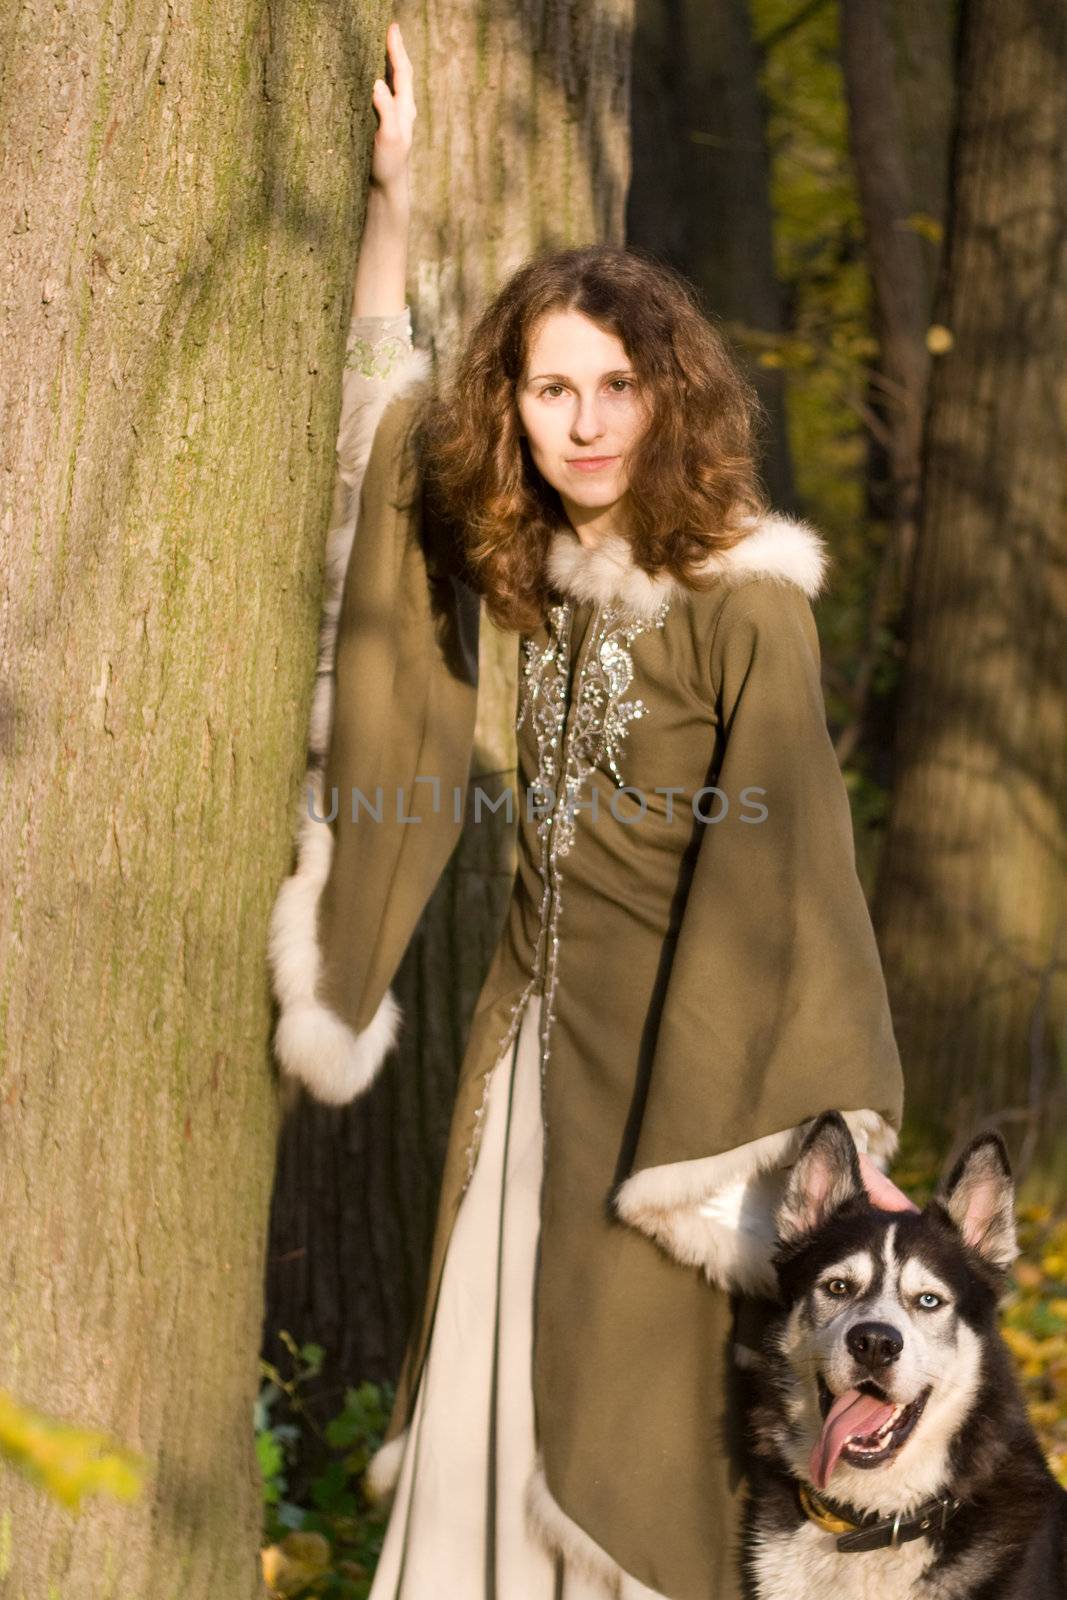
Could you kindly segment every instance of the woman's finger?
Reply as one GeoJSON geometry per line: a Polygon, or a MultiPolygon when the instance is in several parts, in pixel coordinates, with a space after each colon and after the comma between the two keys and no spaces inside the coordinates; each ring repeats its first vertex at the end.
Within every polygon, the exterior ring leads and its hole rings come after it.
{"type": "Polygon", "coordinates": [[[384,80],[376,79],[372,89],[372,103],[378,114],[380,127],[388,134],[392,133],[394,127],[395,109],[395,104],[393,96],[384,80]]]}
{"type": "Polygon", "coordinates": [[[404,44],[399,24],[392,23],[387,33],[387,49],[393,75],[393,88],[396,99],[407,109],[414,113],[414,95],[413,91],[414,75],[413,65],[404,44]]]}

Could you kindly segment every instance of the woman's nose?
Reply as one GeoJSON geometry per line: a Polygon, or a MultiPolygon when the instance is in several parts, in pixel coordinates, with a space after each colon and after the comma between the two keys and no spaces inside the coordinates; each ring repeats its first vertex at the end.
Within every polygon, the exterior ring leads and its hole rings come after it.
{"type": "Polygon", "coordinates": [[[601,436],[604,430],[603,424],[596,402],[592,400],[587,402],[581,401],[573,421],[571,433],[575,442],[587,443],[601,436]]]}

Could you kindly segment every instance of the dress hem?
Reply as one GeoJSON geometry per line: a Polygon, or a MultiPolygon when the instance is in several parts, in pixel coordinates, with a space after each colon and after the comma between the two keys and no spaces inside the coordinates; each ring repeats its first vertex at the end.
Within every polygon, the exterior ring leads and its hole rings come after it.
{"type": "MultiPolygon", "coordinates": [[[[599,1585],[606,1600],[669,1600],[660,1592],[649,1588],[620,1566],[617,1561],[565,1512],[549,1488],[540,1454],[527,1480],[523,1498],[528,1529],[549,1556],[561,1555],[589,1581],[599,1585]]],[[[364,1490],[375,1505],[386,1500],[396,1489],[410,1432],[410,1425],[376,1451],[365,1470],[364,1490]]]]}

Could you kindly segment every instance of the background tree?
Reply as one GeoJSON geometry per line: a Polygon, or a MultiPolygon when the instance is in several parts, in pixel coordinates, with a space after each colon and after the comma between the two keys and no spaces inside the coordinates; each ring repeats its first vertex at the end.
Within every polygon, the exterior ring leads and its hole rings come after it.
{"type": "Polygon", "coordinates": [[[373,125],[370,96],[387,18],[385,6],[264,8],[250,0],[62,6],[30,0],[5,12],[0,60],[0,274],[3,284],[0,727],[4,755],[0,820],[0,1229],[3,1241],[0,1384],[27,1403],[113,1435],[148,1459],[149,1486],[132,1507],[97,1499],[79,1522],[23,1481],[4,1474],[0,1536],[6,1594],[239,1600],[261,1593],[257,1554],[262,1510],[251,1436],[276,1111],[266,1047],[271,1019],[264,954],[269,905],[286,867],[310,691],[351,269],[373,125]]]}
{"type": "Polygon", "coordinates": [[[776,273],[765,111],[759,78],[762,57],[754,39],[750,0],[637,0],[633,93],[633,170],[626,215],[627,243],[657,255],[685,274],[698,288],[706,315],[723,324],[758,391],[768,417],[761,470],[774,501],[787,510],[795,505],[795,495],[785,409],[785,376],[781,368],[759,363],[759,353],[785,329],[784,296],[776,273]]]}
{"type": "Polygon", "coordinates": [[[951,111],[950,31],[945,0],[927,5],[921,23],[907,0],[841,0],[841,47],[850,141],[864,230],[865,257],[870,277],[872,331],[878,347],[867,382],[869,527],[879,555],[868,602],[865,643],[852,673],[849,717],[836,742],[840,760],[849,761],[863,733],[873,689],[904,592],[914,546],[930,356],[928,345],[932,291],[931,263],[936,261],[941,237],[944,184],[936,185],[938,155],[946,168],[951,111]],[[926,91],[920,108],[904,91],[921,74],[915,60],[916,33],[928,49],[922,58],[921,79],[926,91]],[[925,188],[935,211],[922,210],[919,188],[925,188]]]}
{"type": "Polygon", "coordinates": [[[875,912],[908,1083],[910,1117],[918,1134],[949,1154],[979,1126],[997,1125],[1010,1137],[1019,1166],[1044,1173],[1044,1187],[1064,1195],[1067,1129],[1063,1114],[1067,1061],[1067,630],[1067,379],[1067,296],[1062,245],[1067,226],[1067,14],[1057,0],[1023,0],[1008,9],[991,0],[968,0],[964,6],[951,225],[937,320],[954,341],[934,370],[921,515],[908,620],[908,657],[898,732],[897,776],[875,912]]]}
{"type": "MultiPolygon", "coordinates": [[[[286,1363],[279,1331],[324,1345],[326,1357],[317,1403],[328,1416],[344,1383],[396,1375],[425,1278],[444,1150],[467,1025],[499,931],[514,873],[514,830],[500,817],[468,825],[410,946],[395,989],[407,1019],[397,1052],[366,1097],[340,1112],[302,1100],[282,1131],[272,1227],[266,1344],[270,1358],[286,1363]]],[[[431,0],[414,11],[402,4],[397,11],[415,67],[419,113],[415,132],[409,289],[417,340],[431,346],[441,364],[452,359],[473,319],[511,271],[536,250],[599,240],[622,242],[624,201],[629,177],[630,0],[539,1],[522,9],[498,0],[477,11],[459,0],[431,0]]],[[[478,720],[472,775],[490,796],[515,783],[514,719],[518,641],[489,624],[483,610],[478,720]]]]}

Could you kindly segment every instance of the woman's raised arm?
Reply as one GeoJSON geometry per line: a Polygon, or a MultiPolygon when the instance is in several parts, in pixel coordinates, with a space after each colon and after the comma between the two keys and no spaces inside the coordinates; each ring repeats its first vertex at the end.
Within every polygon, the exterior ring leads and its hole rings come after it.
{"type": "Polygon", "coordinates": [[[386,44],[392,87],[381,78],[375,80],[372,97],[378,120],[373,146],[365,220],[354,276],[351,318],[345,352],[337,446],[338,471],[328,557],[332,575],[347,562],[350,540],[344,530],[351,527],[361,481],[381,412],[398,388],[422,372],[421,359],[413,349],[410,311],[405,294],[410,214],[409,168],[416,109],[413,90],[413,70],[396,21],[387,29],[386,44]]]}
{"type": "Polygon", "coordinates": [[[297,865],[279,889],[271,919],[269,959],[279,1014],[274,1046],[282,1068],[324,1102],[345,1103],[369,1087],[390,1051],[403,1019],[389,986],[427,901],[459,837],[468,783],[477,704],[478,597],[455,575],[430,570],[432,541],[423,538],[418,454],[409,437],[432,373],[430,353],[414,348],[405,289],[409,211],[408,167],[415,113],[411,65],[395,22],[386,35],[393,87],[378,79],[373,92],[378,115],[365,226],[356,271],[343,373],[333,504],[327,546],[317,679],[312,701],[307,774],[297,818],[297,865]],[[360,818],[353,796],[382,799],[376,815],[360,818]]]}
{"type": "Polygon", "coordinates": [[[371,99],[379,120],[372,151],[370,182],[365,222],[354,276],[352,318],[393,316],[404,311],[406,303],[406,277],[410,203],[409,163],[416,112],[413,68],[402,39],[399,24],[393,21],[387,30],[386,45],[393,87],[381,78],[375,80],[371,99]]]}

